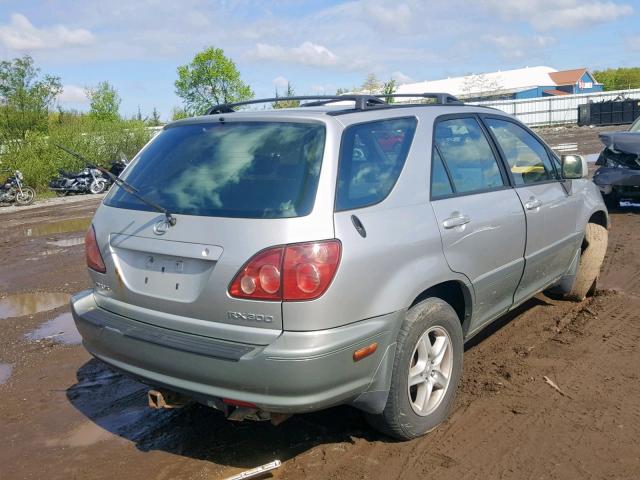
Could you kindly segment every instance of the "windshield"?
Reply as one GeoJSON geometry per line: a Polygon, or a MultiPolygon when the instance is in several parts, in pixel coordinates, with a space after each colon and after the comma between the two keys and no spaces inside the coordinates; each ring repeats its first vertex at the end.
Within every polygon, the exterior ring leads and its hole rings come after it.
{"type": "MultiPolygon", "coordinates": [[[[249,218],[284,218],[308,215],[313,207],[325,143],[325,128],[321,124],[281,122],[217,122],[171,127],[161,133],[141,154],[124,178],[145,197],[157,203],[172,213],[189,215],[249,218]]],[[[104,203],[113,207],[150,211],[151,208],[120,188],[113,188],[104,203]]]]}

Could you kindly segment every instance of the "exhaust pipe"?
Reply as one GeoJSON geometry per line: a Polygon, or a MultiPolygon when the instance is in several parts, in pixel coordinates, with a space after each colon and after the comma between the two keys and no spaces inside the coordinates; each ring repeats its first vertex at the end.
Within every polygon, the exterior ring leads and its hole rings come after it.
{"type": "Polygon", "coordinates": [[[155,409],[170,409],[181,408],[192,402],[191,399],[178,393],[165,390],[149,390],[147,394],[148,402],[149,407],[155,409]]]}

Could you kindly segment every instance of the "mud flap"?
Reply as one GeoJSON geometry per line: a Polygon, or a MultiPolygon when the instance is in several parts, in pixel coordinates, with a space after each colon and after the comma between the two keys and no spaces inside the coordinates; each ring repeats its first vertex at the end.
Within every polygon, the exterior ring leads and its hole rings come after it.
{"type": "Polygon", "coordinates": [[[371,414],[379,414],[384,410],[387,400],[390,388],[393,368],[393,364],[395,357],[396,343],[394,342],[388,346],[383,357],[374,374],[371,382],[365,391],[349,404],[358,409],[371,414]]]}
{"type": "Polygon", "coordinates": [[[580,262],[581,249],[578,248],[575,254],[571,264],[566,274],[554,285],[548,289],[551,293],[558,294],[566,294],[570,293],[572,289],[575,282],[580,262]]]}

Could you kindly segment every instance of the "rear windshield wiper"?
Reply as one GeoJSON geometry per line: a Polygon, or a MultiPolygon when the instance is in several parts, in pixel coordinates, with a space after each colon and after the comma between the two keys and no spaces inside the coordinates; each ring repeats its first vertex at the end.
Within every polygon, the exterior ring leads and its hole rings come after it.
{"type": "Polygon", "coordinates": [[[98,170],[109,177],[113,182],[134,197],[156,210],[165,215],[168,226],[173,226],[177,223],[177,219],[165,208],[151,200],[146,198],[138,192],[136,188],[124,180],[115,175],[108,170],[100,166],[91,163],[86,158],[79,154],[70,150],[63,146],[55,144],[57,147],[61,149],[84,162],[89,168],[93,168],[98,170]]]}

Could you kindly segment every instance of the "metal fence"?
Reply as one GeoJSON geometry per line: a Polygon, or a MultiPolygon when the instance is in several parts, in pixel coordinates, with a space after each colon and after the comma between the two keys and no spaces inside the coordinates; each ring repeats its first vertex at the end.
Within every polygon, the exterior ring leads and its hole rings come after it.
{"type": "Polygon", "coordinates": [[[640,99],[640,89],[632,89],[583,94],[578,94],[517,100],[504,100],[473,102],[468,102],[469,104],[493,107],[515,116],[524,123],[531,126],[539,126],[578,123],[578,106],[590,102],[597,102],[613,100],[619,97],[623,97],[631,99],[640,99]]]}

